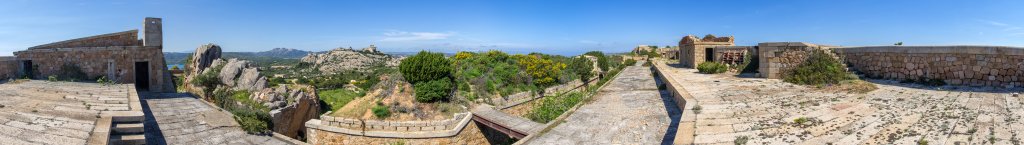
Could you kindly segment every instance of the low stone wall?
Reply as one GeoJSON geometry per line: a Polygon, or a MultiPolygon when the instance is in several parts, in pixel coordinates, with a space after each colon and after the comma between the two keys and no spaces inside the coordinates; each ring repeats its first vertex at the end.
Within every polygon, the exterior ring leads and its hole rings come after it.
{"type": "MultiPolygon", "coordinates": [[[[467,112],[456,114],[450,119],[434,121],[391,121],[363,120],[347,118],[341,118],[323,115],[320,119],[314,119],[306,122],[307,132],[306,137],[309,144],[357,144],[360,142],[351,142],[345,138],[359,138],[373,140],[402,139],[428,139],[451,138],[460,134],[471,122],[472,114],[467,112]]],[[[325,113],[330,114],[331,112],[325,113]]]]}
{"type": "Polygon", "coordinates": [[[758,71],[760,72],[759,77],[771,79],[781,79],[784,72],[793,68],[801,63],[803,63],[814,50],[831,48],[826,46],[819,46],[814,44],[799,42],[772,42],[768,43],[758,43],[759,63],[758,71]]]}
{"type": "Polygon", "coordinates": [[[393,131],[404,132],[427,131],[438,131],[454,129],[459,125],[460,121],[469,116],[469,113],[458,113],[452,118],[444,120],[430,121],[391,121],[369,120],[364,120],[347,118],[343,118],[324,115],[320,117],[320,124],[324,126],[331,126],[335,127],[368,131],[393,131]]]}
{"type": "Polygon", "coordinates": [[[665,75],[674,71],[678,71],[678,68],[674,68],[665,63],[656,61],[654,64],[654,71],[657,78],[662,80],[666,87],[665,89],[669,91],[677,105],[682,110],[683,110],[673,144],[693,144],[694,139],[696,123],[695,121],[696,115],[693,109],[695,104],[697,103],[695,98],[686,91],[682,86],[683,84],[679,82],[671,75],[665,75]]]}
{"type": "Polygon", "coordinates": [[[16,57],[0,57],[0,80],[8,79],[17,77],[17,70],[18,64],[15,58],[16,57]]]}
{"type": "Polygon", "coordinates": [[[856,71],[862,72],[870,77],[874,77],[899,80],[924,78],[944,80],[947,84],[958,85],[985,86],[1012,87],[1024,85],[1024,48],[1016,47],[984,46],[870,46],[868,47],[854,47],[838,48],[834,51],[844,58],[849,67],[856,71]]]}
{"type": "Polygon", "coordinates": [[[89,47],[67,48],[45,49],[32,49],[15,52],[17,61],[30,61],[38,70],[35,78],[45,78],[46,76],[57,75],[62,72],[61,67],[66,64],[76,64],[89,78],[94,79],[102,76],[106,76],[111,80],[121,83],[135,83],[135,73],[127,73],[135,71],[135,63],[144,61],[148,62],[149,77],[149,81],[150,90],[165,91],[174,91],[174,87],[167,69],[163,57],[162,49],[159,47],[135,46],[111,46],[109,47],[89,47]]]}

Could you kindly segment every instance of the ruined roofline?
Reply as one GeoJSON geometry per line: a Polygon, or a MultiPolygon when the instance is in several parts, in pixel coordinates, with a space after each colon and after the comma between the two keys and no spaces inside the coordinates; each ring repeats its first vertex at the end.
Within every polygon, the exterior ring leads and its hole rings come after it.
{"type": "Polygon", "coordinates": [[[692,35],[686,35],[688,36],[684,36],[680,41],[680,44],[734,44],[734,37],[732,36],[720,37],[716,37],[712,35],[708,35],[702,38],[692,35]]]}
{"type": "Polygon", "coordinates": [[[141,42],[138,38],[139,29],[133,29],[131,30],[91,36],[78,38],[56,42],[35,46],[27,48],[30,50],[37,49],[69,48],[82,47],[89,47],[112,46],[141,46],[141,42]],[[107,42],[88,42],[92,40],[103,40],[107,42]],[[126,38],[119,38],[121,37],[128,37],[126,38]]]}

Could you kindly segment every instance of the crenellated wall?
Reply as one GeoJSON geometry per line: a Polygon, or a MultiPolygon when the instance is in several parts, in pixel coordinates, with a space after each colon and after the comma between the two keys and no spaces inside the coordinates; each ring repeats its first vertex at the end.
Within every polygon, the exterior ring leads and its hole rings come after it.
{"type": "Polygon", "coordinates": [[[899,80],[924,78],[944,80],[947,84],[958,85],[983,86],[1012,87],[1021,86],[1024,81],[1024,48],[1018,47],[988,46],[870,46],[866,47],[848,47],[835,49],[836,54],[840,55],[851,69],[865,74],[871,77],[899,80]]]}

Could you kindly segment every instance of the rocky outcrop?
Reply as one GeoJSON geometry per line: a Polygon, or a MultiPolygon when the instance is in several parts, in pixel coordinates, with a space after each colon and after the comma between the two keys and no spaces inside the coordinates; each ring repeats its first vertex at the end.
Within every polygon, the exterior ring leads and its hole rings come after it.
{"type": "Polygon", "coordinates": [[[389,55],[380,53],[376,51],[376,47],[372,46],[370,47],[359,51],[347,48],[339,48],[326,52],[307,55],[301,59],[302,62],[311,63],[321,71],[326,74],[332,74],[340,72],[352,70],[359,71],[367,71],[371,69],[366,69],[374,66],[375,65],[381,65],[391,67],[397,66],[399,61],[399,60],[389,55]]]}
{"type": "Polygon", "coordinates": [[[186,66],[190,72],[187,72],[187,75],[193,75],[198,74],[207,68],[213,66],[212,64],[214,60],[220,60],[222,52],[220,46],[211,43],[209,44],[203,45],[197,48],[190,61],[191,63],[186,66]]]}
{"type": "Polygon", "coordinates": [[[303,86],[299,88],[288,89],[283,86],[278,89],[264,89],[267,90],[275,90],[270,94],[266,94],[261,98],[267,98],[265,105],[273,109],[269,113],[274,123],[273,131],[294,138],[305,134],[305,122],[311,119],[317,118],[320,111],[320,105],[315,89],[309,86],[303,86]],[[287,101],[292,100],[291,103],[287,101]]]}
{"type": "MultiPolygon", "coordinates": [[[[289,88],[286,84],[276,88],[267,88],[267,78],[261,74],[258,68],[248,61],[244,60],[233,59],[225,60],[220,58],[220,47],[212,44],[207,44],[198,48],[191,64],[187,65],[197,70],[189,73],[186,77],[186,84],[189,84],[199,74],[213,70],[217,66],[223,66],[216,78],[221,82],[216,88],[208,89],[204,89],[193,86],[188,90],[196,94],[204,95],[208,93],[202,90],[221,90],[225,89],[234,90],[248,90],[252,95],[248,97],[271,109],[270,113],[274,126],[273,131],[293,138],[297,137],[305,131],[304,122],[316,118],[320,111],[319,99],[316,95],[315,89],[308,86],[302,86],[295,88],[289,88]]],[[[209,96],[204,96],[204,98],[209,98],[209,96]]]]}

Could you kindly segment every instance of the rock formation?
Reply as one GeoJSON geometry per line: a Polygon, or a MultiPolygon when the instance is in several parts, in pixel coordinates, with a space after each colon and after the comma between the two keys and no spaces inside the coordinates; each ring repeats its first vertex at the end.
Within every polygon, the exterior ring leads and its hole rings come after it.
{"type": "MultiPolygon", "coordinates": [[[[195,70],[191,72],[186,76],[186,84],[190,84],[193,79],[198,75],[216,68],[215,67],[223,65],[216,79],[222,83],[218,87],[210,90],[228,89],[238,91],[243,90],[252,92],[249,98],[271,109],[269,113],[272,119],[274,126],[273,131],[287,136],[295,138],[305,132],[304,122],[317,117],[320,112],[320,108],[319,99],[316,95],[315,89],[309,86],[297,85],[297,88],[289,88],[286,84],[275,88],[267,88],[267,78],[260,73],[258,68],[248,61],[235,59],[225,60],[220,58],[221,50],[219,46],[211,44],[207,44],[198,48],[191,64],[187,65],[195,70]]],[[[186,90],[198,94],[206,94],[209,92],[202,92],[204,89],[193,86],[186,90]]],[[[208,95],[203,98],[210,98],[208,95]]]]}
{"type": "Polygon", "coordinates": [[[349,48],[339,48],[326,52],[311,54],[304,57],[300,60],[303,62],[314,64],[320,71],[326,74],[331,74],[351,70],[362,71],[371,70],[366,68],[374,67],[374,65],[381,65],[391,67],[398,65],[399,60],[389,55],[377,52],[375,46],[371,46],[361,51],[353,50],[349,48]]]}

